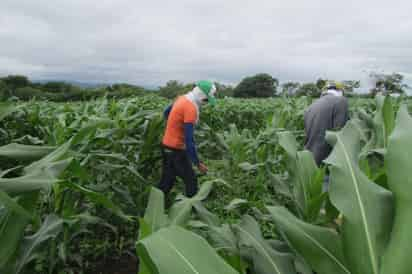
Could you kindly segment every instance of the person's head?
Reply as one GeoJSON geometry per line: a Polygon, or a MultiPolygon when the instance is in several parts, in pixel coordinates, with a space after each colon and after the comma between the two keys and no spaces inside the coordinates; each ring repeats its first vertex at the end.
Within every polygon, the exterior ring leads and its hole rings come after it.
{"type": "Polygon", "coordinates": [[[341,91],[343,94],[344,88],[344,87],[342,83],[341,82],[333,81],[328,81],[326,86],[326,90],[334,90],[341,91]]]}
{"type": "Polygon", "coordinates": [[[212,105],[215,105],[216,101],[216,96],[215,98],[216,91],[216,87],[213,83],[213,82],[206,80],[202,80],[197,82],[196,81],[195,87],[192,92],[195,96],[199,98],[201,103],[203,104],[208,103],[212,105]]]}

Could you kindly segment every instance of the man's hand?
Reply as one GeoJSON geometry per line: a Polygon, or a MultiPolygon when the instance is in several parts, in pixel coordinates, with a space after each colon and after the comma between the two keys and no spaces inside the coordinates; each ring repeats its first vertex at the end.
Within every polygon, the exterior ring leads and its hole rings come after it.
{"type": "Polygon", "coordinates": [[[208,172],[208,168],[207,167],[204,163],[200,162],[198,166],[199,171],[202,173],[206,173],[208,172]]]}

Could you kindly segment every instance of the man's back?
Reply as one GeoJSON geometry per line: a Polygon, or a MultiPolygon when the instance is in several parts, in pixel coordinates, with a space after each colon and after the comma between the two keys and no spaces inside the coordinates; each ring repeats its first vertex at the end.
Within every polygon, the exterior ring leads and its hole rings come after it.
{"type": "Polygon", "coordinates": [[[325,133],[329,130],[342,128],[346,123],[349,118],[348,103],[346,98],[342,96],[336,96],[331,94],[327,94],[315,101],[308,109],[305,113],[304,119],[306,138],[305,148],[313,153],[315,160],[318,165],[325,159],[328,157],[332,149],[325,139],[325,133]]]}

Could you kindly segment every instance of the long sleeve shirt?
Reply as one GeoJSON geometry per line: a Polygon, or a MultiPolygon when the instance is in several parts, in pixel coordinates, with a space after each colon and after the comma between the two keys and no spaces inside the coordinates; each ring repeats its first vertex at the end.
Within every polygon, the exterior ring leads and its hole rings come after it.
{"type": "Polygon", "coordinates": [[[167,107],[164,112],[164,117],[168,122],[167,130],[169,130],[168,134],[166,134],[163,140],[163,144],[179,149],[185,148],[188,155],[194,165],[199,165],[199,161],[194,138],[194,125],[197,120],[197,112],[195,116],[194,113],[195,111],[186,104],[193,104],[189,101],[184,103],[180,108],[176,110],[177,112],[173,114],[173,104],[167,107]],[[176,144],[172,141],[175,138],[180,139],[182,136],[184,140],[184,145],[176,144]],[[170,114],[175,115],[173,121],[168,121],[170,114]],[[178,133],[179,130],[183,130],[183,133],[178,133]],[[184,126],[179,126],[180,122],[184,126]],[[182,119],[176,118],[182,116],[182,119]],[[177,124],[173,125],[169,124],[170,123],[177,124]]]}
{"type": "Polygon", "coordinates": [[[326,159],[331,152],[332,148],[325,140],[326,131],[331,130],[339,129],[345,126],[346,123],[349,119],[349,115],[348,102],[346,98],[342,96],[336,96],[329,94],[327,94],[315,101],[308,109],[305,113],[304,118],[305,129],[306,137],[305,148],[313,153],[316,162],[319,166],[325,158],[326,159]]]}

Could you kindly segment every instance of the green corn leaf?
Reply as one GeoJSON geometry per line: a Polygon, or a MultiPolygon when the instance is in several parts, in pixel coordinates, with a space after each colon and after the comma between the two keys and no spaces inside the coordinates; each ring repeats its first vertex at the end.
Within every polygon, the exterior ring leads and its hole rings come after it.
{"type": "Polygon", "coordinates": [[[230,274],[239,274],[229,264],[225,262],[207,242],[200,236],[177,226],[173,226],[164,228],[137,243],[137,250],[146,267],[150,270],[150,273],[167,274],[209,274],[213,273],[230,274]]]}
{"type": "Polygon", "coordinates": [[[148,225],[150,229],[150,234],[158,230],[168,224],[168,218],[166,214],[165,215],[164,195],[162,191],[156,188],[152,187],[149,198],[148,204],[145,212],[144,221],[148,225]]]}
{"type": "Polygon", "coordinates": [[[341,240],[338,234],[333,230],[309,224],[302,221],[297,218],[282,207],[269,207],[267,208],[278,227],[283,233],[287,241],[310,265],[318,274],[326,274],[330,273],[339,274],[350,274],[344,259],[341,240]]]}
{"type": "Polygon", "coordinates": [[[410,163],[412,144],[412,119],[408,113],[406,106],[402,106],[398,114],[396,126],[392,134],[389,138],[389,143],[385,159],[385,162],[387,167],[388,185],[390,189],[394,194],[396,207],[394,221],[394,225],[391,233],[391,237],[382,262],[382,269],[381,274],[391,273],[402,274],[411,273],[412,263],[410,256],[412,249],[410,242],[412,234],[411,232],[412,220],[412,199],[411,195],[412,185],[412,171],[410,163]]]}
{"type": "Polygon", "coordinates": [[[330,144],[334,145],[334,149],[326,161],[330,166],[330,199],[333,204],[344,216],[344,220],[342,228],[342,232],[344,252],[348,264],[348,268],[355,274],[379,274],[379,269],[381,257],[388,240],[392,224],[393,208],[393,198],[391,193],[382,187],[369,180],[367,176],[362,172],[358,164],[361,147],[359,131],[355,127],[352,122],[348,122],[346,126],[339,133],[328,133],[327,138],[330,144]]]}
{"type": "Polygon", "coordinates": [[[121,209],[108,198],[103,194],[96,192],[81,186],[70,182],[65,182],[61,184],[69,188],[80,192],[85,195],[88,199],[95,203],[103,206],[110,211],[121,218],[127,221],[132,221],[131,217],[126,215],[121,209]]]}
{"type": "Polygon", "coordinates": [[[12,159],[23,161],[33,161],[38,160],[55,150],[57,148],[50,146],[42,146],[24,145],[12,143],[4,146],[0,147],[0,156],[12,159]]]}
{"type": "Polygon", "coordinates": [[[239,238],[239,243],[242,256],[245,259],[252,262],[254,273],[259,274],[285,274],[294,273],[293,258],[292,254],[281,253],[273,249],[267,241],[263,237],[258,224],[251,216],[245,214],[239,224],[234,225],[233,229],[239,238]]]}
{"type": "Polygon", "coordinates": [[[63,226],[63,222],[60,218],[55,215],[48,215],[39,230],[34,234],[30,236],[24,238],[21,244],[20,251],[16,259],[15,271],[13,273],[17,274],[22,272],[24,269],[24,267],[36,257],[36,250],[40,248],[43,243],[52,238],[55,238],[62,230],[63,226]]]}

